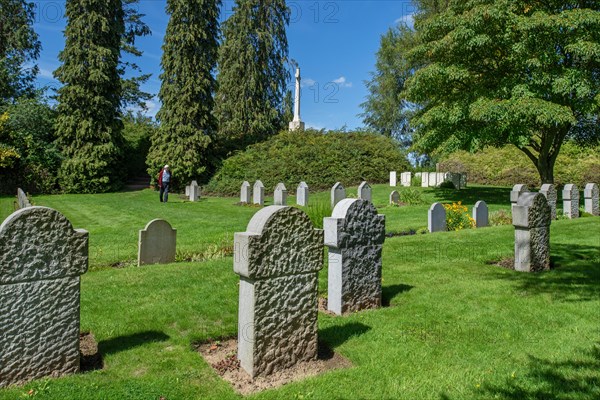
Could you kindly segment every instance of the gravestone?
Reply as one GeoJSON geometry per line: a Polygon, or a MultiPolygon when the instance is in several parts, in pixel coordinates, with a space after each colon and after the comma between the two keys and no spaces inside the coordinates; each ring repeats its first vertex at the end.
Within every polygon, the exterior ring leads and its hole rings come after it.
{"type": "Polygon", "coordinates": [[[287,190],[284,184],[283,183],[279,183],[276,187],[274,193],[274,205],[280,205],[284,206],[287,205],[287,190]]]}
{"type": "Polygon", "coordinates": [[[281,206],[269,206],[257,212],[250,221],[246,232],[234,234],[234,271],[239,275],[238,358],[243,369],[251,376],[267,375],[292,366],[299,362],[314,360],[317,356],[317,319],[318,271],[323,267],[323,231],[313,228],[312,222],[304,212],[296,208],[281,206]]]}
{"type": "Polygon", "coordinates": [[[396,171],[391,171],[390,174],[390,186],[392,187],[396,187],[397,185],[397,175],[396,171]]]}
{"type": "Polygon", "coordinates": [[[553,184],[542,184],[540,191],[546,198],[551,209],[551,219],[554,220],[557,218],[557,210],[556,212],[557,204],[557,192],[553,184]]]}
{"type": "Polygon", "coordinates": [[[17,200],[19,208],[22,208],[31,207],[31,204],[27,196],[24,191],[20,188],[17,188],[17,200]]]}
{"type": "Polygon", "coordinates": [[[431,187],[437,187],[438,185],[437,179],[438,175],[438,173],[436,172],[429,172],[428,175],[429,175],[428,182],[428,186],[431,187]]]}
{"type": "Polygon", "coordinates": [[[332,187],[331,192],[331,208],[333,209],[338,202],[346,198],[346,193],[345,189],[340,182],[338,182],[332,187]]]}
{"type": "Polygon", "coordinates": [[[411,185],[412,173],[410,172],[405,172],[401,174],[401,185],[405,187],[410,187],[411,185]]]}
{"type": "Polygon", "coordinates": [[[428,172],[425,172],[421,173],[421,187],[429,187],[429,174],[428,172]]]}
{"type": "Polygon", "coordinates": [[[461,173],[459,174],[460,178],[460,188],[462,189],[467,187],[467,174],[465,173],[461,173]]]}
{"type": "Polygon", "coordinates": [[[523,193],[528,192],[528,189],[527,185],[523,184],[515,184],[510,192],[510,196],[511,208],[515,205],[517,204],[519,198],[523,193]]]}
{"type": "Polygon", "coordinates": [[[475,220],[475,224],[476,228],[488,227],[489,223],[489,213],[487,205],[484,201],[477,201],[473,209],[473,219],[475,220]]]}
{"type": "Polygon", "coordinates": [[[328,309],[338,315],[350,312],[381,307],[381,288],[382,248],[385,238],[385,215],[379,215],[371,202],[361,199],[344,199],[337,204],[333,211],[332,216],[323,220],[325,234],[324,242],[328,249],[328,295],[327,299],[328,309]]]}
{"type": "Polygon", "coordinates": [[[195,180],[191,182],[189,194],[189,200],[193,202],[199,201],[200,197],[200,189],[196,181],[195,180]]]}
{"type": "Polygon", "coordinates": [[[241,186],[240,195],[240,203],[246,204],[250,203],[251,193],[251,189],[250,185],[248,181],[244,181],[241,186]]]}
{"type": "Polygon", "coordinates": [[[571,219],[579,218],[579,190],[575,184],[568,184],[564,186],[562,193],[563,199],[563,209],[564,215],[571,219]]]}
{"type": "Polygon", "coordinates": [[[257,180],[254,185],[253,188],[253,204],[263,206],[264,204],[264,187],[263,183],[259,180],[257,180]]]}
{"type": "Polygon", "coordinates": [[[436,186],[438,187],[443,183],[444,183],[446,177],[446,173],[437,172],[436,175],[436,186]]]}
{"type": "Polygon", "coordinates": [[[447,231],[446,218],[446,213],[445,209],[442,204],[438,203],[433,203],[428,212],[428,228],[429,232],[447,231]]]}
{"type": "Polygon", "coordinates": [[[139,231],[138,252],[138,266],[149,264],[163,264],[175,262],[176,246],[176,229],[173,229],[169,223],[162,219],[154,219],[147,224],[144,229],[139,231]]]}
{"type": "Polygon", "coordinates": [[[593,183],[587,183],[584,189],[584,200],[585,212],[591,214],[595,216],[600,216],[599,201],[599,189],[597,184],[593,183]]]}
{"type": "Polygon", "coordinates": [[[297,186],[296,201],[297,205],[303,206],[307,206],[308,205],[309,195],[309,189],[307,184],[303,181],[297,186]]]}
{"type": "Polygon", "coordinates": [[[372,190],[368,183],[364,181],[359,185],[358,190],[358,198],[364,200],[371,202],[372,200],[372,190]]]}
{"type": "Polygon", "coordinates": [[[58,211],[49,208],[36,206],[23,208],[10,215],[0,226],[0,387],[27,382],[32,379],[78,372],[80,367],[79,341],[80,325],[80,276],[88,270],[88,232],[84,230],[74,230],[70,222],[58,211]]]}
{"type": "Polygon", "coordinates": [[[400,200],[400,196],[398,192],[398,191],[393,190],[395,191],[392,191],[389,197],[390,204],[399,204],[400,200]]]}
{"type": "Polygon", "coordinates": [[[460,189],[462,188],[461,183],[461,175],[457,173],[450,172],[445,174],[444,180],[447,181],[452,182],[455,188],[456,189],[460,189]]]}
{"type": "Polygon", "coordinates": [[[521,194],[517,203],[512,210],[513,225],[515,226],[515,270],[526,272],[534,272],[550,269],[550,259],[549,246],[551,214],[550,207],[544,195],[540,193],[531,193],[527,192],[521,194]]]}
{"type": "Polygon", "coordinates": [[[189,198],[190,194],[190,185],[187,185],[185,188],[185,196],[189,198]]]}

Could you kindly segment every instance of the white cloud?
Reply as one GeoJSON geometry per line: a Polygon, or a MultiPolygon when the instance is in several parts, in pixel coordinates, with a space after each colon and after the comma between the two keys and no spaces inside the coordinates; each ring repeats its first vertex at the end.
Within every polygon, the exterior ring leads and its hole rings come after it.
{"type": "Polygon", "coordinates": [[[51,70],[39,67],[39,76],[45,78],[49,79],[53,79],[54,78],[53,73],[51,70]]]}
{"type": "Polygon", "coordinates": [[[310,78],[302,78],[301,81],[301,87],[309,87],[313,86],[316,82],[316,81],[310,78]]]}
{"type": "Polygon", "coordinates": [[[339,85],[339,87],[345,87],[349,88],[353,86],[352,82],[347,82],[346,78],[343,76],[340,77],[332,81],[335,83],[339,85]]]}
{"type": "Polygon", "coordinates": [[[394,23],[397,25],[402,23],[412,30],[414,30],[414,13],[410,13],[395,20],[394,23]]]}

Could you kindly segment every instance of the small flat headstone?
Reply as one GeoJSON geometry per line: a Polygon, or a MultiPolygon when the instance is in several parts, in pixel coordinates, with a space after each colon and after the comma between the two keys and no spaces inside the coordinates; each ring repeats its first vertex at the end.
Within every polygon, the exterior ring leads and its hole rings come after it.
{"type": "Polygon", "coordinates": [[[447,230],[446,219],[446,213],[445,209],[441,203],[433,203],[428,212],[428,228],[429,232],[438,232],[447,230]]]}
{"type": "Polygon", "coordinates": [[[308,205],[309,195],[309,190],[308,186],[305,181],[301,181],[297,188],[296,197],[296,201],[297,205],[303,206],[307,206],[308,205]]]}
{"type": "Polygon", "coordinates": [[[392,191],[389,197],[389,200],[390,204],[399,204],[400,200],[400,196],[398,192],[399,191],[393,190],[395,191],[392,191]]]}
{"type": "Polygon", "coordinates": [[[372,200],[372,190],[369,184],[365,181],[364,181],[359,185],[358,190],[358,198],[364,200],[371,202],[372,200]]]}
{"type": "Polygon", "coordinates": [[[176,246],[176,229],[173,229],[169,223],[162,219],[154,219],[148,223],[144,229],[139,231],[138,254],[138,266],[146,264],[163,264],[175,262],[176,246]]]}
{"type": "Polygon", "coordinates": [[[489,212],[486,202],[479,200],[475,205],[473,209],[473,219],[475,220],[475,224],[476,228],[488,227],[489,223],[489,212]]]}
{"type": "Polygon", "coordinates": [[[341,183],[339,182],[338,182],[332,187],[331,192],[331,204],[332,210],[338,202],[346,198],[346,193],[345,189],[341,183]]]}
{"type": "Polygon", "coordinates": [[[283,206],[287,205],[287,190],[284,184],[283,183],[279,183],[276,187],[274,191],[274,205],[279,205],[283,206]]]}

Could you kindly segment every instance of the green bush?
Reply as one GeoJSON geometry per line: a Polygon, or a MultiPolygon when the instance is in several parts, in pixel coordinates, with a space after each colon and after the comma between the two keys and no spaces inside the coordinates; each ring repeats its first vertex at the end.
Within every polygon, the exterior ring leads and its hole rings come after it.
{"type": "Polygon", "coordinates": [[[415,188],[409,187],[401,188],[399,191],[400,202],[405,204],[412,205],[416,205],[427,204],[422,198],[422,194],[420,190],[415,188]]]}
{"type": "Polygon", "coordinates": [[[384,183],[389,180],[389,170],[406,170],[410,167],[405,155],[400,151],[398,143],[392,139],[379,135],[367,133],[353,133],[331,132],[325,133],[313,130],[308,130],[301,133],[284,132],[264,142],[256,144],[224,161],[222,166],[205,188],[207,192],[228,195],[237,195],[244,180],[252,182],[260,178],[268,192],[272,191],[278,182],[284,182],[289,190],[294,190],[301,181],[305,181],[312,190],[329,189],[334,183],[339,181],[345,186],[357,185],[365,179],[370,183],[384,183]]]}
{"type": "MultiPolygon", "coordinates": [[[[442,171],[459,172],[466,172],[470,183],[504,186],[511,186],[517,183],[524,183],[531,187],[540,187],[539,175],[533,164],[525,154],[512,145],[501,148],[488,148],[476,153],[471,153],[460,151],[452,154],[442,161],[440,166],[442,171]]],[[[566,142],[562,147],[554,168],[555,185],[563,185],[569,183],[574,183],[581,187],[590,182],[600,182],[600,146],[592,147],[581,147],[571,142],[566,142]]]]}
{"type": "Polygon", "coordinates": [[[133,178],[147,175],[146,159],[150,148],[150,138],[157,127],[150,117],[146,117],[139,113],[136,115],[130,112],[123,117],[123,124],[124,152],[126,156],[124,163],[127,178],[133,178]]]}

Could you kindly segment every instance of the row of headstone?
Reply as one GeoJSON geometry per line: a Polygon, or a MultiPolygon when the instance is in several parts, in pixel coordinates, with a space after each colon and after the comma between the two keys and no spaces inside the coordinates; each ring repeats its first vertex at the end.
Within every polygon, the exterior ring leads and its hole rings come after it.
{"type": "Polygon", "coordinates": [[[193,180],[190,185],[186,186],[185,190],[185,194],[188,199],[193,202],[199,201],[200,197],[200,188],[197,182],[198,181],[193,180]]]}
{"type": "Polygon", "coordinates": [[[467,177],[465,173],[441,172],[424,172],[420,174],[421,180],[421,187],[437,187],[441,186],[445,182],[452,182],[456,189],[461,189],[467,187],[467,177]]]}
{"type": "MultiPolygon", "coordinates": [[[[340,182],[336,182],[333,186],[330,192],[330,196],[331,204],[332,209],[342,200],[346,198],[346,190],[340,182]]],[[[363,181],[359,186],[357,195],[358,199],[365,200],[372,203],[372,189],[367,181],[363,181]]]]}
{"type": "Polygon", "coordinates": [[[58,211],[45,207],[31,206],[14,211],[0,226],[0,315],[0,387],[22,383],[35,379],[50,376],[57,376],[78,372],[80,368],[79,338],[80,330],[80,276],[88,270],[88,232],[84,230],[74,230],[70,222],[58,211]]]}
{"type": "MultiPolygon", "coordinates": [[[[573,184],[568,184],[564,186],[562,193],[563,205],[563,211],[564,215],[571,219],[579,217],[579,211],[580,195],[578,187],[573,184]]],[[[600,216],[599,201],[599,192],[598,185],[594,183],[589,183],[585,185],[584,194],[584,202],[585,212],[596,216],[600,216]]],[[[551,219],[556,219],[557,215],[556,209],[557,207],[557,192],[553,184],[543,184],[539,192],[544,195],[549,205],[551,212],[551,219]]],[[[523,184],[516,184],[510,193],[511,209],[516,205],[521,195],[528,192],[528,187],[523,184]]]]}
{"type": "Polygon", "coordinates": [[[337,314],[381,306],[381,256],[385,233],[384,215],[379,215],[371,202],[363,199],[341,199],[334,208],[331,217],[324,219],[324,230],[315,229],[307,214],[297,208],[282,206],[269,206],[257,212],[250,221],[246,231],[234,235],[234,272],[239,275],[238,358],[243,369],[251,376],[268,375],[303,361],[314,360],[317,356],[318,272],[323,266],[323,244],[329,248],[328,295],[328,309],[337,314]]]}
{"type": "MultiPolygon", "coordinates": [[[[444,231],[447,231],[446,215],[446,211],[444,207],[441,203],[433,203],[428,212],[428,229],[430,233],[444,231]]],[[[472,216],[475,221],[475,228],[481,228],[489,226],[489,211],[486,202],[481,200],[474,205],[472,212],[472,216]]]]}
{"type": "Polygon", "coordinates": [[[24,191],[20,188],[17,188],[17,200],[18,208],[20,209],[28,207],[31,207],[31,204],[27,196],[24,191]]]}
{"type": "MultiPolygon", "coordinates": [[[[252,191],[249,182],[245,181],[242,184],[240,192],[240,203],[249,205],[251,196],[253,204],[263,206],[264,204],[264,184],[259,180],[257,180],[254,185],[252,191]]],[[[309,190],[308,186],[305,182],[301,182],[297,187],[296,196],[296,201],[297,205],[304,206],[308,206],[309,190]]],[[[287,189],[283,183],[279,183],[274,190],[274,205],[287,205],[287,189]]]]}

